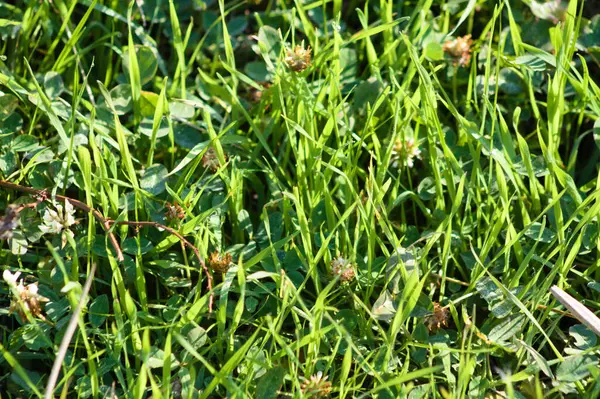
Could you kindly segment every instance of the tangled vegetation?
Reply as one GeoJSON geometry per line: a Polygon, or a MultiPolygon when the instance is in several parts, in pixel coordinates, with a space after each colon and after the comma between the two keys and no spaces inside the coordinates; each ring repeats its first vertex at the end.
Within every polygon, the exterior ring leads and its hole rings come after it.
{"type": "Polygon", "coordinates": [[[594,312],[600,308],[599,228],[600,196],[600,16],[596,1],[422,0],[400,1],[220,0],[21,0],[0,3],[0,260],[4,280],[0,281],[0,398],[8,398],[390,398],[597,398],[600,394],[599,342],[591,321],[551,295],[564,291],[594,312]]]}

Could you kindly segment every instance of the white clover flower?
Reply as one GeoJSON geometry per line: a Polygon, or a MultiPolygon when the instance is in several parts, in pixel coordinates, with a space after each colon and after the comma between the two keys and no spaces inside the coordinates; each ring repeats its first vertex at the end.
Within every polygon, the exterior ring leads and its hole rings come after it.
{"type": "Polygon", "coordinates": [[[3,274],[3,278],[10,287],[13,295],[9,309],[9,313],[16,312],[23,322],[27,319],[26,313],[30,313],[34,317],[45,318],[42,312],[41,303],[50,301],[49,299],[40,295],[38,292],[38,286],[36,282],[25,286],[22,278],[17,285],[17,280],[21,273],[20,272],[12,273],[8,270],[4,270],[3,274]]]}
{"type": "Polygon", "coordinates": [[[76,223],[75,214],[75,210],[69,200],[65,201],[65,210],[66,214],[65,214],[67,226],[70,226],[76,223]]]}
{"type": "Polygon", "coordinates": [[[62,232],[62,226],[60,218],[56,211],[50,209],[46,209],[43,217],[44,225],[39,226],[40,230],[45,234],[48,233],[52,233],[56,234],[62,232]]]}
{"type": "Polygon", "coordinates": [[[401,139],[396,140],[393,147],[391,160],[392,166],[397,167],[406,166],[410,168],[414,167],[414,159],[421,159],[421,151],[418,146],[418,145],[412,137],[411,138],[401,139]]]}
{"type": "Polygon", "coordinates": [[[340,255],[338,256],[332,260],[331,264],[334,271],[337,270],[345,269],[349,263],[350,263],[348,259],[346,259],[340,255]]]}
{"type": "Polygon", "coordinates": [[[44,213],[43,220],[44,224],[38,227],[43,233],[58,234],[63,233],[62,242],[63,248],[66,243],[66,238],[65,234],[69,234],[73,238],[74,236],[73,232],[68,228],[76,223],[74,215],[75,214],[75,210],[70,202],[66,199],[64,208],[59,204],[55,204],[56,210],[47,208],[44,213]]]}

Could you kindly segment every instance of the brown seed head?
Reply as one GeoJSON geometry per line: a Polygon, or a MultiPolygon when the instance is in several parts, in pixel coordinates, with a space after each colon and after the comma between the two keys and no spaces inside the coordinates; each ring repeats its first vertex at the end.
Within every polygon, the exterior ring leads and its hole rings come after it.
{"type": "Polygon", "coordinates": [[[347,283],[354,279],[355,273],[353,266],[350,261],[341,256],[339,256],[332,260],[331,265],[331,271],[334,276],[340,276],[340,282],[347,283]]]}
{"type": "Polygon", "coordinates": [[[425,324],[430,332],[435,332],[443,326],[447,326],[449,315],[447,309],[441,306],[438,302],[434,302],[434,308],[433,313],[425,318],[425,324]]]}
{"type": "Polygon", "coordinates": [[[293,51],[288,49],[285,61],[289,68],[296,72],[302,72],[310,66],[311,62],[311,48],[309,47],[305,49],[302,45],[296,45],[293,51]]]}
{"type": "Polygon", "coordinates": [[[232,260],[232,256],[228,253],[222,254],[218,250],[211,253],[208,262],[209,266],[216,272],[221,273],[225,273],[229,268],[232,260]]]}
{"type": "Polygon", "coordinates": [[[470,34],[462,37],[458,37],[453,40],[447,41],[443,46],[443,51],[447,53],[453,60],[453,64],[460,66],[465,66],[469,63],[471,56],[471,47],[473,42],[470,34]]]}
{"type": "Polygon", "coordinates": [[[216,152],[211,146],[204,154],[202,159],[202,163],[205,168],[210,169],[215,172],[221,166],[216,152]]]}
{"type": "Polygon", "coordinates": [[[185,218],[185,212],[183,208],[176,202],[172,204],[168,202],[167,201],[165,205],[167,210],[166,211],[165,216],[169,221],[176,220],[181,220],[185,218]]]}
{"type": "Polygon", "coordinates": [[[304,381],[301,385],[302,393],[306,396],[310,398],[322,398],[328,396],[331,391],[332,387],[331,382],[327,381],[328,377],[327,376],[323,377],[322,371],[318,371],[316,375],[311,376],[310,379],[303,378],[304,381]]]}

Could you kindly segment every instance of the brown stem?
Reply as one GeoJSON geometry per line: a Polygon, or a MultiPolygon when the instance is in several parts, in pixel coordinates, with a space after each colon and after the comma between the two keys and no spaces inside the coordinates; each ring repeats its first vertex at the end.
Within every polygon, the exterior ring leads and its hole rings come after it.
{"type": "Polygon", "coordinates": [[[35,209],[43,200],[42,201],[41,199],[34,202],[25,204],[21,204],[15,208],[14,207],[14,212],[17,214],[23,210],[26,209],[35,209]]]}
{"type": "MultiPolygon", "coordinates": [[[[118,261],[123,262],[124,257],[117,240],[113,233],[110,230],[110,225],[107,219],[103,217],[101,213],[95,209],[80,201],[72,198],[60,195],[56,195],[54,198],[58,201],[63,203],[68,200],[73,206],[87,213],[91,212],[99,223],[101,223],[108,236],[110,242],[116,253],[118,261]]],[[[41,199],[38,203],[48,198],[48,194],[46,190],[40,190],[15,184],[4,180],[0,180],[0,187],[3,187],[22,192],[35,195],[41,199]]]]}
{"type": "Polygon", "coordinates": [[[159,229],[163,229],[169,232],[178,238],[182,243],[193,251],[197,258],[207,278],[207,288],[210,293],[209,300],[209,312],[212,312],[214,295],[212,291],[212,286],[213,278],[199,252],[198,248],[196,247],[184,237],[176,230],[170,227],[157,222],[147,221],[120,221],[108,220],[108,224],[117,224],[138,227],[153,227],[159,229]]]}

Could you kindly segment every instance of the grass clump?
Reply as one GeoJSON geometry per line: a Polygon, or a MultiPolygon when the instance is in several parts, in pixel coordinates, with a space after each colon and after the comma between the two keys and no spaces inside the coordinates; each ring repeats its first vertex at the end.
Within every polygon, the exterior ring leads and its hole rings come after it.
{"type": "Polygon", "coordinates": [[[293,397],[476,398],[598,397],[600,391],[598,345],[593,319],[550,294],[555,285],[595,312],[600,304],[598,163],[600,158],[599,15],[591,2],[527,2],[329,1],[158,1],[20,0],[0,5],[0,210],[0,259],[4,280],[0,285],[0,392],[2,397],[123,398],[293,397]]]}

